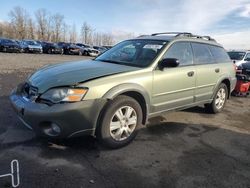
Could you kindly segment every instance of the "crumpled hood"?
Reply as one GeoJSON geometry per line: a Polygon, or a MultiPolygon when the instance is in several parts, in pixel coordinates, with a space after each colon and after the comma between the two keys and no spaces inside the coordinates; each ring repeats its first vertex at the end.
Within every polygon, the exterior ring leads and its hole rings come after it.
{"type": "Polygon", "coordinates": [[[88,80],[119,73],[127,72],[137,70],[141,69],[140,68],[129,66],[115,64],[98,61],[90,60],[82,61],[70,62],[47,66],[39,70],[29,77],[28,82],[33,86],[38,88],[38,93],[42,93],[49,89],[54,87],[65,86],[75,85],[81,82],[87,81],[88,80]]]}

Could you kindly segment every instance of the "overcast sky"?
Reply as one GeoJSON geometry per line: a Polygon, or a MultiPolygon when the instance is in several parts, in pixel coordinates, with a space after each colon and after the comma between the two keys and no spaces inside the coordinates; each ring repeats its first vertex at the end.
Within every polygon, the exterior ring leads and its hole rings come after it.
{"type": "Polygon", "coordinates": [[[0,11],[0,20],[4,21],[8,21],[8,12],[15,6],[20,6],[26,9],[32,15],[34,11],[40,8],[44,8],[48,10],[52,13],[59,13],[64,15],[66,23],[75,24],[79,30],[82,24],[85,20],[98,31],[111,32],[117,36],[126,35],[127,33],[142,34],[148,34],[156,32],[171,31],[185,31],[197,34],[211,35],[221,43],[228,49],[238,48],[246,48],[250,49],[250,0],[90,0],[35,0],[13,0],[1,2],[0,11]]]}

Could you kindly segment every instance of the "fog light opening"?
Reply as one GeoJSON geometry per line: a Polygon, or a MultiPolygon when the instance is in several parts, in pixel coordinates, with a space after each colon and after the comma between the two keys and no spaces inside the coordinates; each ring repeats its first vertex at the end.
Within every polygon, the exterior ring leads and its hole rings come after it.
{"type": "Polygon", "coordinates": [[[61,132],[60,128],[57,124],[53,123],[51,125],[52,130],[58,134],[61,132]]]}
{"type": "Polygon", "coordinates": [[[42,128],[44,133],[49,136],[57,136],[61,133],[61,129],[56,123],[50,122],[44,122],[44,124],[43,122],[41,126],[42,128]]]}

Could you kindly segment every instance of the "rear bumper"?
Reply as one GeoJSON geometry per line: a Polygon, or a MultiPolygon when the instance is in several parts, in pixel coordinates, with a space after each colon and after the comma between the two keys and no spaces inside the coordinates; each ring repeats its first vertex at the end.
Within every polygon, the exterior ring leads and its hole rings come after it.
{"type": "Polygon", "coordinates": [[[98,118],[101,110],[107,101],[103,99],[94,100],[90,100],[73,103],[55,104],[51,106],[44,104],[29,101],[17,93],[13,92],[10,96],[11,103],[13,107],[19,118],[20,118],[24,125],[33,130],[37,135],[41,136],[58,138],[62,138],[73,137],[83,135],[90,135],[94,134],[98,118]],[[60,133],[56,135],[50,134],[49,129],[51,129],[52,124],[56,124],[60,129],[60,133]]]}

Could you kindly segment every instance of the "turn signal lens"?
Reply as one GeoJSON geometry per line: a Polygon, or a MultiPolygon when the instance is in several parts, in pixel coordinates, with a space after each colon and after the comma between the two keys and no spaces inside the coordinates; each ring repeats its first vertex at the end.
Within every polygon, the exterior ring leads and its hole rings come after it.
{"type": "Polygon", "coordinates": [[[62,101],[73,102],[81,101],[84,96],[87,92],[87,89],[69,89],[68,92],[67,98],[66,96],[62,101]]]}

